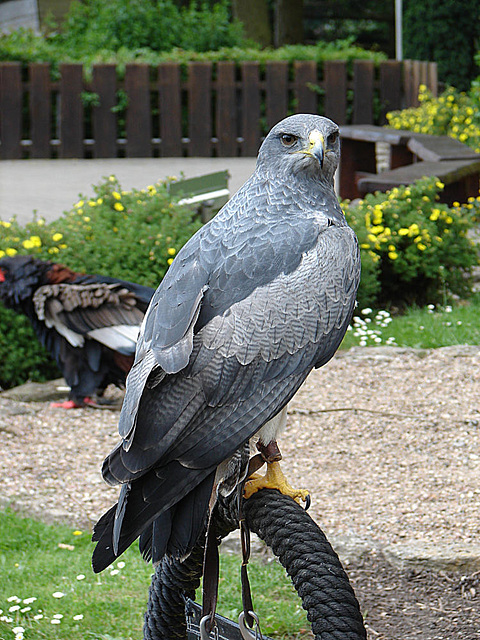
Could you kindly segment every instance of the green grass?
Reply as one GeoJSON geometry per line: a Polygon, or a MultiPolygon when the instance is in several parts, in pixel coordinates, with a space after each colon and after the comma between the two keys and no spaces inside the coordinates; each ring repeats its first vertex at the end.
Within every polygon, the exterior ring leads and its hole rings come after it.
{"type": "Polygon", "coordinates": [[[342,344],[342,348],[349,348],[353,346],[370,346],[391,344],[399,346],[419,348],[435,348],[461,344],[480,345],[480,294],[475,294],[470,300],[461,302],[451,306],[416,309],[410,309],[403,314],[391,315],[387,311],[381,312],[380,318],[377,310],[365,314],[365,310],[357,309],[355,315],[358,319],[347,333],[342,344]]]}
{"type": "MultiPolygon", "coordinates": [[[[47,525],[29,518],[21,517],[9,510],[0,512],[0,640],[24,640],[11,631],[17,627],[24,627],[23,639],[70,640],[138,640],[142,637],[143,615],[146,609],[152,566],[144,563],[135,544],[115,563],[113,576],[111,568],[97,576],[91,571],[90,560],[93,548],[88,531],[78,535],[69,527],[47,525]],[[65,594],[58,599],[52,594],[65,594]],[[74,616],[84,616],[75,621],[74,616]]],[[[300,601],[282,567],[276,563],[252,562],[249,572],[255,607],[260,617],[262,631],[268,635],[297,637],[305,634],[309,627],[300,601]]],[[[236,620],[241,609],[240,586],[240,557],[222,554],[218,612],[236,620]]]]}

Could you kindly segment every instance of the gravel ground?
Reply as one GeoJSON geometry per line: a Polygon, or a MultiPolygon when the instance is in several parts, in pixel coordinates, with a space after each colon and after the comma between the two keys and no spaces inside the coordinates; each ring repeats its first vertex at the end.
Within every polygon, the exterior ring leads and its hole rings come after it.
{"type": "MultiPolygon", "coordinates": [[[[357,348],[339,354],[325,367],[312,373],[290,405],[289,425],[280,442],[285,461],[284,466],[293,484],[310,489],[312,497],[311,513],[328,535],[358,537],[383,546],[415,541],[427,544],[455,544],[467,547],[480,540],[480,347],[448,347],[430,351],[418,351],[395,348],[357,348]]],[[[51,408],[48,403],[18,403],[0,395],[0,433],[4,444],[0,451],[1,497],[26,506],[33,513],[49,514],[52,519],[67,519],[77,526],[88,527],[115,501],[117,492],[103,483],[100,472],[102,460],[117,441],[118,411],[89,409],[67,411],[51,408]]]]}
{"type": "MultiPolygon", "coordinates": [[[[289,424],[281,442],[286,472],[295,485],[309,488],[312,496],[311,512],[341,555],[364,614],[369,640],[480,640],[480,481],[480,367],[480,347],[452,347],[428,351],[418,351],[395,348],[359,348],[339,353],[325,368],[313,372],[290,406],[289,424]],[[392,556],[397,563],[401,549],[410,546],[421,549],[429,561],[444,548],[456,558],[471,553],[479,567],[457,565],[455,574],[410,564],[391,565],[392,556]],[[357,550],[349,556],[352,540],[357,550]]],[[[0,499],[42,519],[67,521],[77,528],[89,528],[116,499],[117,491],[104,485],[100,472],[102,459],[117,441],[118,411],[87,409],[66,412],[51,408],[48,403],[26,403],[13,401],[0,394],[0,432],[3,442],[0,452],[0,499]]]]}

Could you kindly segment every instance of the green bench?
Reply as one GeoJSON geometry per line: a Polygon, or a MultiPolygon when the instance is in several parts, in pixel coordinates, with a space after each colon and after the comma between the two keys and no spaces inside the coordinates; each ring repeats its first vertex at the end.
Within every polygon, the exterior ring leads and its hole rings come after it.
{"type": "Polygon", "coordinates": [[[228,180],[230,176],[227,170],[222,171],[191,178],[174,181],[169,184],[169,193],[175,197],[180,197],[179,203],[192,205],[204,223],[211,219],[215,214],[229,199],[228,180]]]}

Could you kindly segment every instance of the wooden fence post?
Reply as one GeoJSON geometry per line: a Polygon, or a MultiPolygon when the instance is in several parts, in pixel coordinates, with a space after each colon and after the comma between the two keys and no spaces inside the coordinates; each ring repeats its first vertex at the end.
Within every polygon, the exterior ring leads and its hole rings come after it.
{"type": "Polygon", "coordinates": [[[242,121],[242,129],[241,127],[243,142],[241,148],[241,156],[256,156],[260,145],[260,107],[261,103],[260,96],[259,63],[254,61],[241,62],[242,91],[241,105],[242,121]]]}
{"type": "Polygon", "coordinates": [[[182,110],[181,87],[180,65],[176,63],[161,63],[158,68],[159,109],[160,125],[160,135],[161,139],[160,154],[163,157],[181,157],[182,153],[182,110]]]}
{"type": "Polygon", "coordinates": [[[237,107],[235,77],[236,68],[234,62],[217,62],[217,69],[216,92],[216,136],[218,140],[217,147],[218,155],[225,157],[237,155],[237,107]]]}
{"type": "Polygon", "coordinates": [[[21,71],[21,63],[17,62],[5,62],[0,64],[0,157],[3,159],[18,159],[22,157],[21,138],[22,140],[22,94],[21,71]]]}
{"type": "Polygon", "coordinates": [[[317,86],[317,65],[315,61],[311,60],[306,61],[295,61],[293,65],[294,69],[294,81],[295,113],[317,113],[317,104],[318,94],[310,85],[317,86]]]}
{"type": "Polygon", "coordinates": [[[188,65],[189,76],[188,79],[188,112],[190,145],[189,146],[189,156],[207,157],[211,155],[212,119],[211,109],[212,103],[211,99],[212,69],[212,64],[209,62],[193,62],[188,65]]]}
{"type": "Polygon", "coordinates": [[[347,69],[345,61],[324,61],[324,87],[325,97],[324,102],[323,115],[332,119],[339,125],[347,124],[347,69]]]}
{"type": "Polygon", "coordinates": [[[270,129],[287,115],[288,109],[288,63],[283,61],[266,62],[266,76],[265,81],[266,85],[265,102],[267,128],[270,129]]]}
{"type": "Polygon", "coordinates": [[[386,122],[386,113],[390,111],[397,110],[402,108],[402,63],[398,61],[391,61],[380,62],[380,89],[381,115],[382,124],[386,122]]]}
{"type": "Polygon", "coordinates": [[[59,156],[62,158],[84,158],[84,133],[83,120],[84,112],[81,94],[83,90],[83,68],[81,64],[60,64],[60,149],[59,156]]]}
{"type": "Polygon", "coordinates": [[[96,158],[113,158],[117,157],[117,121],[116,114],[113,110],[117,103],[117,87],[116,66],[113,64],[103,64],[93,66],[92,81],[92,90],[98,95],[99,101],[98,105],[93,106],[92,116],[93,120],[93,133],[94,141],[93,156],[96,158]]]}
{"type": "Polygon", "coordinates": [[[29,65],[29,83],[30,87],[29,96],[30,124],[30,135],[32,143],[30,154],[31,158],[51,158],[51,132],[52,124],[51,119],[52,115],[51,94],[50,65],[46,63],[35,63],[29,65]]]}
{"type": "Polygon", "coordinates": [[[354,87],[353,124],[373,124],[373,108],[374,86],[374,73],[375,69],[373,61],[365,60],[354,61],[354,80],[353,78],[354,87]]]}
{"type": "Polygon", "coordinates": [[[149,75],[150,71],[150,67],[145,64],[127,64],[125,74],[125,89],[128,99],[126,114],[126,153],[127,157],[151,157],[152,153],[152,129],[151,108],[149,75]]]}

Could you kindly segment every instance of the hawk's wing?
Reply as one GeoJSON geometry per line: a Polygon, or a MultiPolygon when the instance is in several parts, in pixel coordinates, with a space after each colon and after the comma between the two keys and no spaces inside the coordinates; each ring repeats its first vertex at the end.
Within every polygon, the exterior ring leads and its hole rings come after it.
{"type": "MultiPolygon", "coordinates": [[[[244,273],[245,295],[223,309],[221,299],[227,300],[235,292],[218,276],[214,281],[205,266],[200,267],[195,260],[177,261],[177,273],[171,273],[170,283],[166,278],[152,300],[138,345],[136,361],[127,381],[127,392],[120,421],[120,432],[125,442],[106,460],[105,477],[112,483],[137,477],[160,461],[176,460],[190,468],[205,468],[219,464],[285,405],[314,366],[320,366],[332,356],[340,343],[352,314],[358,278],[358,249],[354,233],[347,227],[329,226],[326,218],[324,226],[319,227],[309,249],[302,253],[291,249],[290,260],[296,268],[276,269],[277,273],[270,281],[255,287],[256,278],[250,278],[244,273]],[[213,304],[218,312],[202,324],[203,308],[211,309],[213,304]],[[158,323],[168,302],[168,321],[158,323]]],[[[245,267],[245,260],[232,260],[229,265],[232,281],[245,267]]],[[[263,264],[257,260],[256,269],[266,271],[271,268],[271,262],[263,264]]]]}
{"type": "Polygon", "coordinates": [[[101,343],[115,351],[128,355],[133,355],[140,325],[145,314],[139,309],[135,295],[127,289],[119,285],[102,283],[84,284],[61,283],[41,286],[36,291],[33,298],[35,311],[39,320],[44,322],[48,328],[53,328],[74,347],[84,347],[86,337],[101,343]]]}

